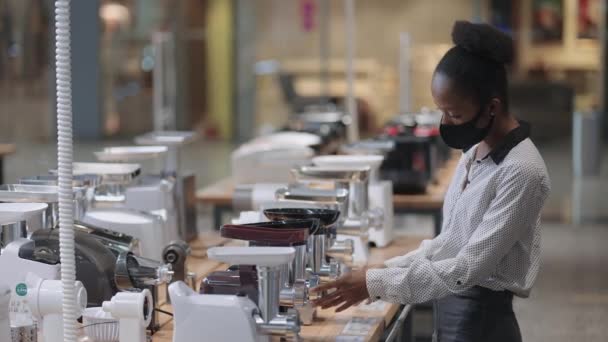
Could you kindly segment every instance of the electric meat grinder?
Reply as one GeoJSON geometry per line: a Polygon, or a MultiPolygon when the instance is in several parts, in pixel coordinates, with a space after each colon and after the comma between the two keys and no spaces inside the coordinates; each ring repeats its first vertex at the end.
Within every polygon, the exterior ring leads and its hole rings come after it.
{"type": "MultiPolygon", "coordinates": [[[[9,203],[43,203],[47,204],[45,214],[37,224],[33,222],[29,222],[28,227],[28,234],[40,229],[50,229],[58,226],[59,211],[58,200],[58,186],[35,185],[13,184],[0,185],[0,202],[9,203]]],[[[82,188],[74,188],[74,207],[75,219],[79,219],[83,216],[87,209],[88,204],[85,197],[86,189],[82,188]]]]}
{"type": "Polygon", "coordinates": [[[372,229],[368,230],[369,236],[369,243],[377,247],[385,247],[392,241],[393,237],[394,214],[393,201],[393,188],[392,181],[380,180],[379,175],[379,169],[385,157],[381,155],[363,154],[356,154],[354,155],[337,155],[319,156],[312,159],[313,164],[323,167],[342,167],[346,168],[351,167],[369,167],[371,170],[369,181],[369,207],[376,212],[381,212],[382,218],[382,227],[379,229],[372,229]]]}
{"type": "MultiPolygon", "coordinates": [[[[109,208],[107,209],[95,209],[88,211],[82,221],[86,225],[96,227],[100,227],[107,230],[129,235],[137,239],[140,245],[139,248],[140,255],[147,258],[158,260],[162,260],[162,250],[171,239],[166,235],[168,233],[162,217],[149,213],[137,211],[132,209],[118,208],[109,208]]],[[[137,250],[133,252],[139,254],[137,250]]]]}
{"type": "Polygon", "coordinates": [[[164,176],[173,179],[175,184],[174,193],[178,220],[179,236],[180,240],[189,241],[197,237],[196,214],[196,204],[194,200],[196,189],[196,181],[194,173],[185,171],[181,165],[180,150],[185,146],[197,140],[198,136],[196,132],[190,131],[153,131],[134,138],[137,145],[156,146],[164,146],[168,147],[167,156],[165,159],[164,176]]]}
{"type": "Polygon", "coordinates": [[[301,184],[314,187],[319,186],[332,186],[338,189],[348,189],[348,208],[345,212],[343,223],[338,228],[338,241],[345,240],[352,240],[354,244],[353,262],[357,263],[367,263],[369,251],[368,250],[368,232],[372,229],[381,229],[383,224],[383,214],[381,210],[373,209],[369,209],[369,190],[368,186],[371,169],[368,167],[336,167],[305,166],[292,169],[292,175],[295,181],[301,184]]]}
{"type": "MultiPolygon", "coordinates": [[[[172,233],[168,226],[167,213],[175,210],[151,210],[147,212],[127,208],[131,194],[132,185],[140,174],[141,170],[139,164],[99,163],[74,163],[74,172],[75,176],[92,175],[101,179],[99,185],[94,191],[94,199],[91,204],[92,208],[83,213],[80,220],[81,225],[128,235],[139,240],[139,248],[132,251],[145,257],[158,260],[162,258],[161,251],[169,242],[173,241],[177,232],[172,233]]],[[[149,196],[153,198],[163,196],[162,191],[158,189],[153,190],[154,195],[149,196]]],[[[111,238],[110,234],[104,234],[106,238],[111,238]]],[[[147,154],[157,155],[148,150],[147,154]]],[[[158,208],[153,206],[148,209],[158,208]]]]}
{"type": "MultiPolygon", "coordinates": [[[[151,174],[141,175],[131,183],[125,187],[125,196],[124,207],[140,211],[153,213],[164,217],[166,223],[167,235],[169,239],[165,243],[170,241],[179,239],[179,220],[175,190],[176,185],[174,177],[171,176],[171,171],[164,170],[165,162],[162,169],[159,174],[151,174]]],[[[102,162],[129,163],[141,162],[147,160],[161,160],[167,157],[168,148],[165,146],[124,146],[120,147],[108,147],[94,153],[98,160],[102,162]]]]}
{"type": "Polygon", "coordinates": [[[309,295],[304,304],[296,307],[299,313],[302,324],[307,325],[311,325],[316,315],[316,309],[309,300],[313,300],[310,290],[329,280],[333,280],[340,276],[345,271],[335,259],[328,259],[327,251],[328,249],[328,237],[331,233],[332,228],[340,215],[339,211],[326,209],[300,208],[274,208],[264,210],[264,214],[268,219],[278,222],[288,222],[291,220],[298,220],[315,219],[319,221],[319,229],[310,232],[306,248],[306,258],[303,264],[295,262],[290,265],[289,282],[286,286],[287,289],[294,286],[295,282],[300,279],[304,279],[309,295]]]}
{"type": "MultiPolygon", "coordinates": [[[[300,309],[308,306],[308,289],[306,276],[307,248],[308,237],[316,233],[320,229],[319,221],[315,219],[301,220],[274,222],[265,222],[241,225],[224,225],[221,229],[221,236],[223,237],[247,241],[252,246],[293,247],[296,252],[292,263],[283,266],[280,273],[281,278],[280,297],[280,303],[282,307],[300,309]]],[[[206,278],[206,287],[213,286],[215,282],[213,273],[206,278]]],[[[250,264],[245,264],[244,272],[249,270],[250,264]]],[[[240,271],[240,264],[233,267],[240,271]]],[[[308,321],[312,322],[312,316],[308,321]]],[[[317,284],[316,280],[313,286],[317,284]]]]}
{"type": "MultiPolygon", "coordinates": [[[[308,208],[272,208],[270,209],[265,209],[263,213],[269,219],[278,223],[283,222],[290,222],[293,220],[318,220],[320,227],[315,232],[311,231],[307,245],[305,266],[304,271],[295,264],[294,267],[295,279],[306,279],[307,273],[320,278],[315,280],[307,287],[312,288],[323,281],[335,279],[344,273],[339,264],[335,259],[329,257],[329,238],[335,230],[335,225],[341,213],[337,210],[308,208]]],[[[307,279],[314,279],[314,277],[310,277],[307,279]]],[[[348,254],[348,250],[343,254],[348,254]]]]}
{"type": "Polygon", "coordinates": [[[327,230],[325,255],[330,259],[329,263],[333,259],[343,262],[339,266],[339,275],[346,273],[348,268],[344,263],[351,263],[353,259],[354,247],[353,241],[348,239],[337,241],[337,228],[342,226],[345,221],[345,217],[341,214],[348,211],[348,201],[349,191],[344,189],[326,189],[308,188],[301,185],[291,185],[288,187],[277,190],[275,194],[277,202],[265,208],[314,208],[335,210],[340,213],[337,222],[331,226],[331,229],[327,230]]]}
{"type": "MultiPolygon", "coordinates": [[[[28,222],[27,233],[21,236],[26,237],[40,230],[58,228],[58,208],[57,183],[57,176],[49,175],[26,178],[20,180],[21,184],[0,186],[0,201],[23,202],[38,202],[47,204],[46,212],[42,219],[42,223],[34,222],[28,222]]],[[[100,227],[94,224],[81,222],[91,204],[94,196],[95,187],[101,183],[101,177],[90,175],[77,175],[74,180],[74,210],[76,214],[75,221],[75,229],[93,236],[117,255],[123,251],[132,251],[137,254],[141,253],[139,240],[129,235],[100,227]]]]}
{"type": "Polygon", "coordinates": [[[289,312],[285,314],[279,314],[280,293],[281,285],[281,268],[291,263],[296,253],[293,247],[217,247],[207,250],[208,257],[225,263],[239,265],[248,264],[256,266],[257,272],[259,299],[257,303],[245,296],[197,294],[183,282],[177,282],[170,285],[169,290],[174,310],[174,331],[173,340],[183,342],[199,342],[202,336],[211,341],[269,342],[272,336],[277,336],[291,338],[297,341],[300,329],[299,320],[297,312],[289,312]]]}
{"type": "MultiPolygon", "coordinates": [[[[33,241],[21,237],[26,230],[29,222],[39,222],[46,214],[47,205],[39,203],[0,203],[0,228],[4,237],[3,243],[4,247],[0,252],[0,268],[4,271],[0,280],[0,287],[10,289],[9,299],[10,311],[7,318],[11,326],[15,328],[15,333],[20,336],[30,330],[27,334],[35,334],[35,329],[31,329],[34,321],[38,321],[45,341],[58,342],[63,339],[61,324],[57,325],[57,319],[61,320],[61,287],[59,279],[60,267],[58,260],[54,261],[45,259],[43,255],[46,251],[42,251],[37,255],[33,241]]],[[[87,303],[87,296],[82,283],[77,282],[78,306],[84,308],[87,303]]],[[[34,234],[51,230],[44,229],[35,231],[34,234]]]]}

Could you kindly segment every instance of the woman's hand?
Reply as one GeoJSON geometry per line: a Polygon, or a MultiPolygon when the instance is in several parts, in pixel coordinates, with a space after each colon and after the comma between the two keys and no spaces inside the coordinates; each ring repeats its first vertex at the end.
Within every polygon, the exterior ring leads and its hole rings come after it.
{"type": "Polygon", "coordinates": [[[360,303],[369,298],[369,295],[366,284],[366,274],[367,268],[346,274],[335,281],[327,284],[321,285],[311,290],[318,293],[319,292],[335,289],[335,291],[322,297],[321,299],[314,301],[314,305],[326,309],[331,307],[340,306],[334,311],[340,312],[345,310],[352,306],[360,303]]]}

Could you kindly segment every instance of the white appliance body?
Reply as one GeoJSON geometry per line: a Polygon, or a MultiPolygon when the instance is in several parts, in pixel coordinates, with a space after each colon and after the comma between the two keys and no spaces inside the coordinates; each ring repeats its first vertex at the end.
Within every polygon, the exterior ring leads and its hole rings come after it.
{"type": "Polygon", "coordinates": [[[109,301],[105,301],[102,306],[103,310],[109,313],[119,321],[119,342],[147,342],[146,327],[150,324],[152,317],[152,309],[154,305],[151,293],[147,288],[141,292],[119,292],[109,301]]]}
{"type": "Polygon", "coordinates": [[[176,185],[174,181],[157,176],[146,175],[148,176],[141,177],[137,184],[129,186],[125,190],[125,208],[151,213],[162,216],[164,219],[167,240],[165,242],[166,245],[172,241],[180,239],[179,232],[179,224],[178,207],[176,201],[175,189],[176,185]]]}
{"type": "Polygon", "coordinates": [[[169,293],[174,311],[174,325],[173,342],[198,342],[202,339],[211,341],[270,342],[269,336],[257,335],[257,327],[253,317],[257,309],[256,303],[245,297],[226,295],[206,295],[196,293],[183,282],[179,281],[169,285],[169,293]]]}
{"type": "Polygon", "coordinates": [[[28,244],[33,244],[32,240],[24,239],[19,239],[5,246],[0,257],[0,270],[2,270],[2,277],[0,277],[0,287],[7,287],[11,289],[10,308],[10,313],[9,317],[12,327],[31,325],[32,321],[31,311],[28,305],[27,298],[27,291],[22,291],[27,288],[25,281],[28,273],[32,273],[43,279],[56,280],[60,279],[60,265],[56,264],[52,265],[21,258],[19,254],[22,247],[29,248],[28,244]]]}
{"type": "Polygon", "coordinates": [[[233,152],[231,156],[231,162],[232,176],[235,184],[279,183],[288,183],[290,179],[290,169],[294,167],[309,164],[311,159],[314,155],[314,151],[311,147],[274,143],[259,143],[250,142],[240,147],[233,152]]]}
{"type": "MultiPolygon", "coordinates": [[[[368,235],[370,244],[371,243],[377,247],[385,247],[392,241],[393,237],[394,214],[392,182],[388,181],[383,181],[379,179],[379,169],[384,159],[382,155],[340,155],[336,156],[321,156],[313,158],[313,163],[320,166],[337,167],[351,167],[355,166],[362,167],[368,166],[372,169],[369,186],[369,208],[373,210],[381,210],[383,214],[382,218],[383,222],[381,229],[369,229],[368,235]]],[[[355,241],[355,252],[354,261],[358,260],[362,261],[366,254],[356,246],[361,244],[355,241]]],[[[351,238],[354,240],[361,240],[359,239],[351,238]]]]}
{"type": "Polygon", "coordinates": [[[127,209],[115,209],[99,209],[89,210],[86,214],[83,220],[84,223],[121,233],[127,234],[136,238],[140,241],[141,255],[143,257],[155,260],[162,260],[162,250],[170,239],[168,232],[161,217],[148,213],[127,209]]]}
{"type": "MultiPolygon", "coordinates": [[[[33,273],[28,273],[26,277],[28,306],[33,315],[36,319],[39,330],[44,342],[64,342],[62,307],[63,289],[61,280],[55,280],[43,279],[33,273]]],[[[76,317],[81,317],[82,311],[86,308],[87,298],[87,293],[81,282],[76,281],[74,286],[76,305],[74,309],[76,317]]]]}
{"type": "Polygon", "coordinates": [[[370,207],[375,208],[380,208],[383,212],[383,222],[382,229],[369,229],[369,242],[374,244],[377,247],[386,247],[393,240],[394,218],[393,191],[392,181],[379,181],[371,184],[370,183],[369,194],[370,207]]]}
{"type": "Polygon", "coordinates": [[[0,341],[11,341],[11,333],[9,315],[9,307],[11,295],[11,291],[9,287],[5,285],[0,285],[0,341]]]}

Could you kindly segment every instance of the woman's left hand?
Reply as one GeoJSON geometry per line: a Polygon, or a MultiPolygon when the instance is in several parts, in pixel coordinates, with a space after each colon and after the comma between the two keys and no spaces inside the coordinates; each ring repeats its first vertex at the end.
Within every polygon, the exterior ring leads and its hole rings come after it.
{"type": "Polygon", "coordinates": [[[335,291],[322,297],[321,299],[314,301],[314,305],[326,309],[331,307],[340,306],[334,311],[340,312],[345,310],[352,306],[360,303],[369,298],[369,295],[366,284],[366,269],[351,272],[341,277],[335,281],[327,284],[321,285],[311,290],[318,293],[319,292],[335,289],[335,291]]]}

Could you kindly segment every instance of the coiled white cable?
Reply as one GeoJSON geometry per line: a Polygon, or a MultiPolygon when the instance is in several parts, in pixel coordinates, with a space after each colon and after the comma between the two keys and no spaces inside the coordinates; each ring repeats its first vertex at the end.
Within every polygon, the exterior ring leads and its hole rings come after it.
{"type": "Polygon", "coordinates": [[[73,191],[72,187],[73,177],[72,105],[71,90],[71,67],[70,0],[55,0],[55,28],[56,46],[55,53],[57,111],[58,145],[59,228],[60,250],[61,276],[63,295],[62,305],[63,317],[63,333],[65,342],[77,342],[77,315],[75,279],[76,272],[75,261],[74,223],[73,202],[73,191]]]}

